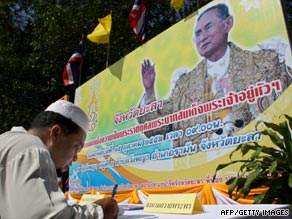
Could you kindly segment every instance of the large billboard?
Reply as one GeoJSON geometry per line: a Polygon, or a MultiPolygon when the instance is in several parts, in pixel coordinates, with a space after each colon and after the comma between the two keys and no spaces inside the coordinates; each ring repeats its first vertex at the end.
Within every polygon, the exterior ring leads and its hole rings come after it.
{"type": "MultiPolygon", "coordinates": [[[[262,140],[261,133],[255,130],[255,120],[276,121],[279,115],[284,114],[292,115],[291,88],[291,68],[292,64],[291,49],[280,0],[236,1],[213,1],[162,33],[95,76],[76,90],[75,103],[85,110],[90,120],[90,126],[85,145],[70,169],[69,189],[73,192],[82,192],[92,189],[103,191],[110,190],[114,184],[119,184],[119,189],[159,187],[168,187],[209,183],[218,164],[229,162],[229,153],[240,143],[262,140]]],[[[236,167],[230,168],[218,173],[214,183],[222,183],[236,174],[236,167]]]]}

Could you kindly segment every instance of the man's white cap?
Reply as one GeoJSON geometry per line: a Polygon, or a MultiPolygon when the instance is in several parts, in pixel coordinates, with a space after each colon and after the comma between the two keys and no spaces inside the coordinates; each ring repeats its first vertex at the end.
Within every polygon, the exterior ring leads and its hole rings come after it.
{"type": "Polygon", "coordinates": [[[60,114],[65,117],[71,120],[72,121],[81,128],[87,133],[89,123],[88,118],[84,111],[80,108],[74,104],[68,101],[62,100],[57,100],[57,101],[48,106],[46,110],[44,111],[51,111],[60,114]]]}

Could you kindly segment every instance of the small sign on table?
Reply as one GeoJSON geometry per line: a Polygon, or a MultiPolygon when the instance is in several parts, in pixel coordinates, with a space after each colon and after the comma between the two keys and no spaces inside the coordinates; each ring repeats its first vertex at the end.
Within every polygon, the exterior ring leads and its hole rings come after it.
{"type": "Polygon", "coordinates": [[[182,194],[150,194],[147,199],[147,202],[144,209],[144,212],[161,213],[186,214],[204,213],[204,210],[199,199],[198,198],[197,193],[184,193],[182,194]]]}

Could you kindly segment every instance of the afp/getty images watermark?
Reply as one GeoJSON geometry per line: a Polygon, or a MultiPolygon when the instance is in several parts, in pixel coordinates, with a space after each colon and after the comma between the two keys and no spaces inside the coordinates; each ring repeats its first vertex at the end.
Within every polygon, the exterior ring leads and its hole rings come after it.
{"type": "Polygon", "coordinates": [[[258,216],[289,216],[289,209],[271,209],[267,210],[261,209],[224,209],[226,210],[221,210],[220,213],[221,216],[258,216]]]}

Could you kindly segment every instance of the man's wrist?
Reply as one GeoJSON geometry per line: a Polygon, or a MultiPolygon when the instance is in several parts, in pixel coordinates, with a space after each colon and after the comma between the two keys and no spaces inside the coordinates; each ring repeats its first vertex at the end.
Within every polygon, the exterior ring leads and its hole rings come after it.
{"type": "Polygon", "coordinates": [[[153,94],[154,92],[154,87],[153,87],[149,88],[149,89],[145,91],[145,94],[143,98],[145,98],[145,102],[144,102],[146,105],[153,94]]]}

